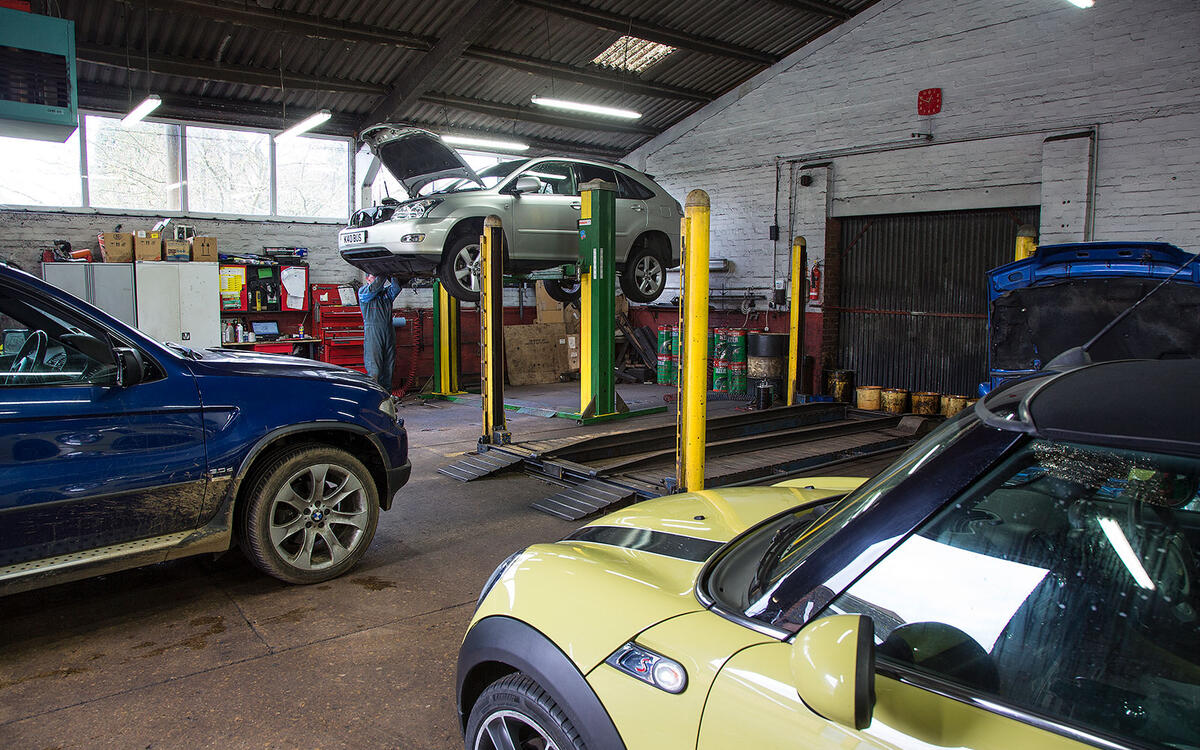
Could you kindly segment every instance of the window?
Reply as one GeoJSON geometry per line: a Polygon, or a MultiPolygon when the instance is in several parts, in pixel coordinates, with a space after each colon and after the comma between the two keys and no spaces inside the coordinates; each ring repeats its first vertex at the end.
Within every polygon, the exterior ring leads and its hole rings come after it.
{"type": "Polygon", "coordinates": [[[653,198],[655,194],[649,189],[633,179],[617,171],[616,176],[617,176],[618,190],[617,197],[626,199],[645,200],[653,198]]]}
{"type": "Polygon", "coordinates": [[[270,213],[270,136],[265,133],[188,126],[185,131],[187,142],[188,208],[191,212],[266,215],[270,213]]]}
{"type": "Polygon", "coordinates": [[[89,205],[98,208],[177,211],[181,209],[179,155],[180,126],[143,122],[124,127],[119,119],[87,115],[85,123],[89,205]]]}
{"type": "Polygon", "coordinates": [[[90,330],[90,326],[74,319],[70,314],[16,289],[0,287],[0,374],[0,387],[89,383],[113,386],[116,382],[116,368],[111,347],[102,332],[90,330]]]}
{"type": "Polygon", "coordinates": [[[1132,739],[1139,744],[1175,748],[1200,746],[1200,652],[1195,648],[1200,631],[1200,568],[1192,551],[1200,547],[1200,461],[1146,453],[1036,441],[933,518],[828,606],[826,614],[850,612],[872,616],[880,660],[1076,727],[1132,739]]]}
{"type": "Polygon", "coordinates": [[[577,181],[580,186],[592,180],[602,180],[616,184],[617,180],[614,170],[609,168],[586,164],[576,164],[575,168],[577,181]]]}
{"type": "Polygon", "coordinates": [[[281,216],[345,219],[349,214],[349,196],[347,186],[349,147],[346,141],[306,137],[297,137],[276,144],[277,213],[281,216]]]}
{"type": "Polygon", "coordinates": [[[79,133],[77,129],[64,144],[5,137],[0,137],[0,164],[5,165],[0,179],[0,204],[39,206],[82,206],[80,167],[79,133]]]}
{"type": "Polygon", "coordinates": [[[575,187],[570,164],[565,162],[545,162],[533,165],[521,173],[518,178],[527,177],[532,177],[538,180],[540,186],[537,192],[543,194],[566,195],[577,195],[575,187]]]}

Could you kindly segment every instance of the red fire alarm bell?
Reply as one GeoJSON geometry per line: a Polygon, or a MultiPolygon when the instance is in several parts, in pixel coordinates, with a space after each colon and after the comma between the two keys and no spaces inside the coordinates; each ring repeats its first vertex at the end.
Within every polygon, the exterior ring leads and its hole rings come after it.
{"type": "Polygon", "coordinates": [[[921,90],[918,94],[917,105],[918,115],[927,116],[936,114],[941,111],[942,103],[942,90],[938,87],[921,90]]]}

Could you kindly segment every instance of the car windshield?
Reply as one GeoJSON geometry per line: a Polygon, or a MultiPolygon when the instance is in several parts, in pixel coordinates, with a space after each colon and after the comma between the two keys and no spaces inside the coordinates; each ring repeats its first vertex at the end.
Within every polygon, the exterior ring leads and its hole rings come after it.
{"type": "Polygon", "coordinates": [[[709,596],[727,609],[753,616],[760,602],[768,598],[775,585],[812,551],[828,541],[865,510],[877,503],[896,485],[955,442],[979,422],[970,409],[947,421],[916,444],[892,465],[831,506],[803,506],[770,520],[738,541],[715,567],[706,585],[709,596]]]}
{"type": "Polygon", "coordinates": [[[513,160],[495,164],[476,173],[482,182],[482,186],[473,180],[462,178],[447,181],[439,180],[431,183],[432,190],[422,191],[426,195],[441,194],[479,190],[493,187],[511,174],[527,160],[513,160]]]}

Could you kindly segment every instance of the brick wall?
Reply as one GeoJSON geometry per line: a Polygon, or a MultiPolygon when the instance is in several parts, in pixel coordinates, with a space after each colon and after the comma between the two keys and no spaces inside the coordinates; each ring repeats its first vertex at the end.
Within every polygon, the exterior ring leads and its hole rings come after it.
{"type": "MultiPolygon", "coordinates": [[[[819,235],[828,216],[1027,205],[1042,206],[1044,236],[1055,241],[1082,239],[1086,215],[1094,214],[1094,239],[1165,240],[1200,251],[1200,49],[1200,5],[1192,0],[1160,0],[1149,13],[1137,0],[1107,0],[1083,11],[1062,0],[885,0],[695,114],[629,155],[626,160],[651,172],[677,198],[698,187],[711,196],[713,256],[730,258],[735,269],[722,283],[757,285],[786,274],[787,243],[765,240],[770,223],[819,235]],[[943,112],[928,119],[916,116],[916,93],[930,86],[944,89],[943,112]],[[824,165],[807,171],[828,174],[808,188],[796,188],[795,174],[814,162],[824,165]],[[1094,163],[1091,139],[1059,140],[1058,136],[1095,128],[1094,163]],[[776,196],[775,163],[782,157],[783,171],[776,196]],[[1094,170],[1094,201],[1086,188],[1089,169],[1094,170]],[[932,132],[931,142],[911,135],[932,132]]],[[[823,238],[809,237],[810,263],[822,260],[823,238]]]]}
{"type": "MultiPolygon", "coordinates": [[[[76,249],[97,249],[97,233],[113,231],[117,225],[130,232],[149,228],[158,220],[153,217],[115,214],[0,210],[0,258],[39,276],[41,251],[52,246],[54,240],[65,239],[76,249]]],[[[337,250],[337,233],[343,224],[199,219],[180,219],[179,222],[195,226],[198,234],[217,237],[220,252],[260,252],[263,246],[292,246],[309,248],[310,275],[312,283],[343,283],[359,277],[358,273],[341,259],[337,250]]]]}

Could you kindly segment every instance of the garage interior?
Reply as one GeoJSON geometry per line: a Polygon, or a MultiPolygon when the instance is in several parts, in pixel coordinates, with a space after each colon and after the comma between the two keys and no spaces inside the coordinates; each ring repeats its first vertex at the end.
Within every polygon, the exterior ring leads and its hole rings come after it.
{"type": "MultiPolygon", "coordinates": [[[[31,586],[23,578],[38,560],[0,555],[0,745],[7,747],[462,747],[464,726],[455,708],[455,662],[485,580],[511,552],[563,538],[604,513],[682,491],[763,485],[808,476],[872,476],[1020,367],[1000,364],[996,269],[1060,243],[1170,243],[1188,256],[1200,251],[1200,9],[1192,0],[1163,0],[1150,12],[1132,0],[466,0],[336,0],[0,0],[0,261],[80,299],[157,341],[275,359],[302,373],[321,363],[369,374],[372,354],[360,299],[372,277],[350,259],[348,234],[375,235],[379,215],[418,198],[360,136],[381,122],[434,134],[475,174],[542,156],[578,166],[568,233],[573,257],[524,256],[518,234],[470,224],[481,260],[467,267],[481,301],[457,300],[432,265],[403,278],[391,307],[389,382],[412,467],[357,564],[334,579],[291,586],[239,554],[239,530],[230,549],[31,586]],[[602,207],[656,214],[674,229],[654,300],[629,299],[638,245],[602,207]],[[549,287],[581,286],[563,302],[549,287]],[[317,114],[304,133],[279,136],[317,114]]],[[[52,457],[22,453],[16,422],[31,413],[14,374],[0,384],[0,464],[15,476],[52,475],[74,449],[56,448],[52,457]]],[[[1151,289],[1148,285],[1107,294],[1076,346],[1151,289]]],[[[286,414],[299,396],[268,382],[241,386],[250,404],[286,414]]],[[[18,519],[30,502],[19,481],[1,494],[0,518],[18,519]]],[[[1187,318],[1195,300],[1173,296],[1153,311],[1187,318]]],[[[1072,343],[1065,333],[1056,351],[1027,356],[1038,368],[1072,343]]],[[[33,340],[4,333],[3,354],[33,340]]],[[[203,475],[207,487],[232,479],[216,468],[203,475]]],[[[1004,335],[1033,340],[1023,321],[1004,335]]],[[[0,535],[16,556],[26,539],[0,535]]]]}

